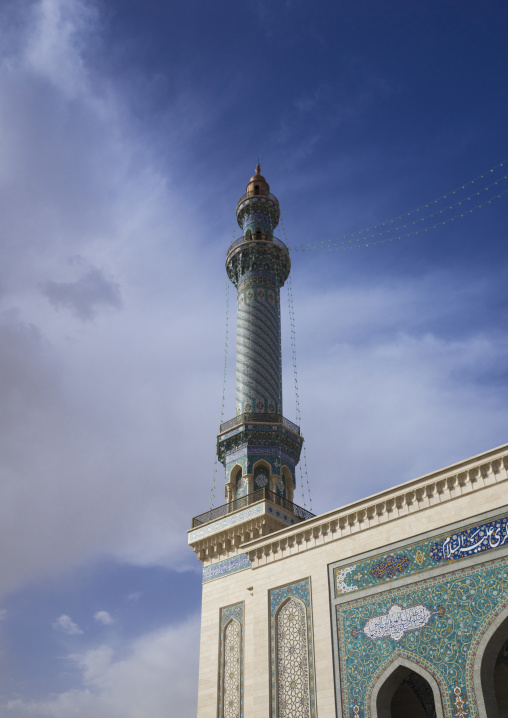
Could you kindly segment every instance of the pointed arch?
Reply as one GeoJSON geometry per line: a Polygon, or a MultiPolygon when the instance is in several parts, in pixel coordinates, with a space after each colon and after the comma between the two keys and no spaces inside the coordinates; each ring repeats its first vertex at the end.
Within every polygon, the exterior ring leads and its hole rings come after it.
{"type": "Polygon", "coordinates": [[[370,713],[373,718],[391,718],[391,699],[402,681],[411,673],[416,673],[428,683],[432,691],[434,702],[436,718],[444,718],[443,705],[443,696],[446,696],[446,686],[441,676],[438,679],[419,663],[406,655],[402,655],[398,652],[380,669],[382,674],[377,674],[377,679],[367,690],[365,698],[366,705],[370,705],[370,713]]]}
{"type": "Polygon", "coordinates": [[[270,464],[266,460],[260,459],[253,465],[253,491],[264,488],[265,489],[270,489],[271,469],[270,464]]]}
{"type": "Polygon", "coordinates": [[[479,715],[488,718],[500,718],[503,714],[499,710],[495,679],[496,664],[501,650],[508,640],[508,597],[497,607],[496,616],[489,616],[478,631],[476,640],[478,647],[469,667],[469,679],[472,676],[479,715]]]}
{"type": "Polygon", "coordinates": [[[284,482],[285,488],[285,496],[289,501],[293,501],[294,487],[293,479],[293,475],[291,471],[287,465],[283,465],[281,468],[281,476],[284,482]]]}
{"type": "Polygon", "coordinates": [[[244,603],[240,602],[221,609],[220,614],[219,660],[218,681],[218,718],[243,718],[243,641],[244,603]]]}
{"type": "Polygon", "coordinates": [[[243,467],[238,463],[231,469],[229,482],[230,488],[230,493],[232,500],[236,500],[248,494],[248,482],[243,473],[243,467]]]}
{"type": "Polygon", "coordinates": [[[307,718],[310,714],[310,695],[311,691],[309,671],[309,651],[307,625],[307,609],[304,602],[298,596],[290,595],[280,604],[274,615],[275,627],[275,692],[276,717],[289,715],[293,718],[307,718]]]}

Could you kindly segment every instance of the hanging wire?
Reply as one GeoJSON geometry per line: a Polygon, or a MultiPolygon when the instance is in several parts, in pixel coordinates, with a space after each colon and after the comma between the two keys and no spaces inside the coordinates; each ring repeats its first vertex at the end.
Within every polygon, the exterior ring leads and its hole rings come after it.
{"type": "MultiPolygon", "coordinates": [[[[467,182],[458,186],[454,189],[449,191],[435,199],[428,202],[406,213],[380,223],[356,231],[348,234],[343,235],[343,239],[345,239],[376,230],[381,227],[383,228],[387,227],[391,224],[396,223],[402,220],[407,220],[411,215],[416,214],[429,208],[433,205],[436,205],[443,200],[447,200],[451,197],[455,196],[463,190],[479,181],[491,176],[498,169],[506,165],[508,158],[507,158],[467,182]]],[[[506,175],[498,180],[498,182],[507,179],[506,175]]],[[[487,186],[490,187],[498,183],[496,182],[487,186]]]]}
{"type": "MultiPolygon", "coordinates": [[[[278,410],[282,414],[283,410],[282,401],[282,353],[281,330],[281,288],[279,284],[279,263],[276,259],[274,263],[275,269],[276,283],[275,300],[277,304],[279,335],[279,365],[280,369],[279,384],[278,410]]],[[[279,439],[279,465],[278,469],[280,473],[280,477],[282,478],[282,461],[281,442],[279,439]]],[[[275,494],[277,491],[277,487],[275,487],[275,494]]]]}
{"type": "MultiPolygon", "coordinates": [[[[226,276],[226,289],[225,293],[226,303],[225,343],[224,354],[224,367],[222,393],[221,414],[220,425],[224,422],[225,399],[227,379],[227,362],[228,350],[229,328],[229,317],[230,295],[229,278],[226,276]]],[[[213,509],[215,504],[216,482],[217,473],[219,461],[217,455],[214,462],[214,467],[213,480],[211,492],[211,504],[210,508],[213,509]]]]}
{"type": "MultiPolygon", "coordinates": [[[[328,239],[320,243],[295,245],[289,248],[295,251],[341,251],[358,247],[363,247],[416,236],[458,220],[463,219],[468,215],[502,197],[508,193],[508,189],[504,189],[492,196],[485,198],[473,206],[467,207],[467,204],[482,196],[484,192],[492,191],[508,178],[508,173],[497,180],[486,185],[475,192],[454,202],[439,210],[374,234],[365,234],[347,242],[328,239]],[[416,229],[411,229],[426,221],[432,220],[461,207],[459,211],[427,226],[416,229]],[[405,229],[410,229],[409,232],[400,231],[405,229]],[[381,239],[376,238],[391,234],[381,239]]],[[[501,167],[505,163],[501,163],[495,167],[501,167]]],[[[468,182],[464,187],[476,181],[468,182]]],[[[414,212],[419,212],[421,208],[417,208],[414,212]]],[[[422,207],[428,207],[431,203],[422,207]]],[[[443,198],[449,196],[444,194],[443,198]]],[[[455,189],[451,194],[456,193],[455,189]]],[[[387,221],[384,225],[390,224],[387,221]]]]}
{"type": "MultiPolygon", "coordinates": [[[[296,331],[294,305],[291,274],[289,274],[287,285],[287,290],[290,326],[290,337],[292,353],[292,360],[295,390],[296,418],[296,422],[300,427],[301,419],[298,380],[296,352],[296,331]]],[[[306,486],[309,502],[309,508],[312,513],[312,499],[308,475],[306,451],[305,441],[303,447],[303,470],[300,464],[300,475],[302,483],[304,478],[306,486]]],[[[280,218],[280,221],[286,243],[287,243],[287,236],[282,218],[280,218]]],[[[304,507],[307,508],[306,497],[302,484],[302,492],[304,507]]]]}
{"type": "MultiPolygon", "coordinates": [[[[229,277],[226,275],[226,289],[225,293],[226,303],[225,341],[224,356],[224,367],[222,392],[221,411],[221,416],[220,425],[224,422],[225,400],[227,381],[227,363],[229,344],[229,320],[230,298],[230,284],[229,277]]],[[[211,509],[214,508],[216,489],[216,480],[219,461],[216,453],[214,465],[213,479],[211,493],[211,509]]],[[[235,220],[232,241],[234,241],[239,228],[235,220]]]]}

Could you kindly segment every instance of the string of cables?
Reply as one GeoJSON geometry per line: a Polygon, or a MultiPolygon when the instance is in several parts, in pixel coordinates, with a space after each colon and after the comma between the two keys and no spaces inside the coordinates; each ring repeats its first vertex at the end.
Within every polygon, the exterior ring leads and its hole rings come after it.
{"type": "Polygon", "coordinates": [[[312,243],[288,245],[290,249],[296,252],[315,251],[340,251],[398,240],[420,235],[452,222],[462,219],[479,209],[494,202],[508,193],[508,174],[505,170],[508,158],[465,183],[414,209],[393,218],[339,237],[312,243]]]}

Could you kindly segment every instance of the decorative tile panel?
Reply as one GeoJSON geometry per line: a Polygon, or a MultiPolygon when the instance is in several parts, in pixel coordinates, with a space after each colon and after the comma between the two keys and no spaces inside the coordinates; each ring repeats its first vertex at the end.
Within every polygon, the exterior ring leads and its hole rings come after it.
{"type": "Polygon", "coordinates": [[[227,559],[203,568],[203,577],[202,582],[206,583],[210,581],[251,567],[251,563],[248,558],[247,554],[242,553],[227,559]]]}
{"type": "Polygon", "coordinates": [[[414,575],[433,568],[454,562],[508,545],[508,516],[503,515],[487,522],[477,523],[463,529],[439,535],[425,541],[410,544],[393,554],[385,554],[350,565],[338,567],[334,571],[336,597],[362,589],[382,584],[395,578],[414,575]]]}
{"type": "Polygon", "coordinates": [[[271,718],[316,718],[316,705],[312,613],[310,589],[310,578],[269,591],[270,618],[271,696],[271,718]]]}
{"type": "Polygon", "coordinates": [[[350,718],[356,705],[358,714],[370,718],[370,697],[374,684],[391,660],[401,655],[424,667],[436,679],[443,692],[444,714],[446,718],[464,717],[460,712],[467,705],[467,716],[476,716],[472,667],[477,647],[476,636],[485,622],[489,623],[508,603],[508,557],[502,557],[479,565],[457,570],[444,576],[438,576],[397,588],[356,599],[349,593],[348,600],[336,604],[337,647],[336,666],[340,672],[343,717],[350,718]]]}
{"type": "Polygon", "coordinates": [[[244,712],[243,685],[244,630],[244,601],[220,609],[219,667],[218,686],[218,718],[243,718],[244,712]]]}
{"type": "Polygon", "coordinates": [[[267,513],[275,517],[279,520],[291,525],[295,524],[296,522],[295,518],[290,513],[286,513],[283,509],[270,506],[272,505],[267,505],[267,513]]]}

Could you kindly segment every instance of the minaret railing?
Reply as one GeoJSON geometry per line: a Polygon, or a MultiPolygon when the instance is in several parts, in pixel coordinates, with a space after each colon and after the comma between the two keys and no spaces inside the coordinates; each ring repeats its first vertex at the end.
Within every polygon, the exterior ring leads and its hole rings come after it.
{"type": "Polygon", "coordinates": [[[258,502],[264,500],[281,507],[286,511],[290,513],[300,522],[314,517],[314,514],[266,488],[261,488],[250,494],[234,500],[229,503],[212,509],[192,519],[192,528],[195,528],[211,521],[213,521],[237,510],[258,502]]]}
{"type": "Polygon", "coordinates": [[[265,237],[258,239],[253,235],[249,236],[245,235],[234,240],[231,244],[228,250],[228,254],[236,247],[244,243],[251,243],[272,242],[279,247],[289,253],[289,250],[287,246],[283,241],[278,238],[273,236],[265,237]]]}
{"type": "Polygon", "coordinates": [[[277,205],[277,207],[280,205],[276,196],[269,192],[257,193],[253,190],[249,190],[249,191],[240,197],[237,204],[240,205],[244,200],[249,199],[255,197],[259,197],[260,199],[267,198],[277,205]]]}
{"type": "Polygon", "coordinates": [[[259,413],[243,413],[225,422],[220,425],[220,434],[243,424],[258,424],[262,423],[275,424],[281,424],[294,433],[300,435],[300,427],[286,418],[279,414],[259,413]]]}

